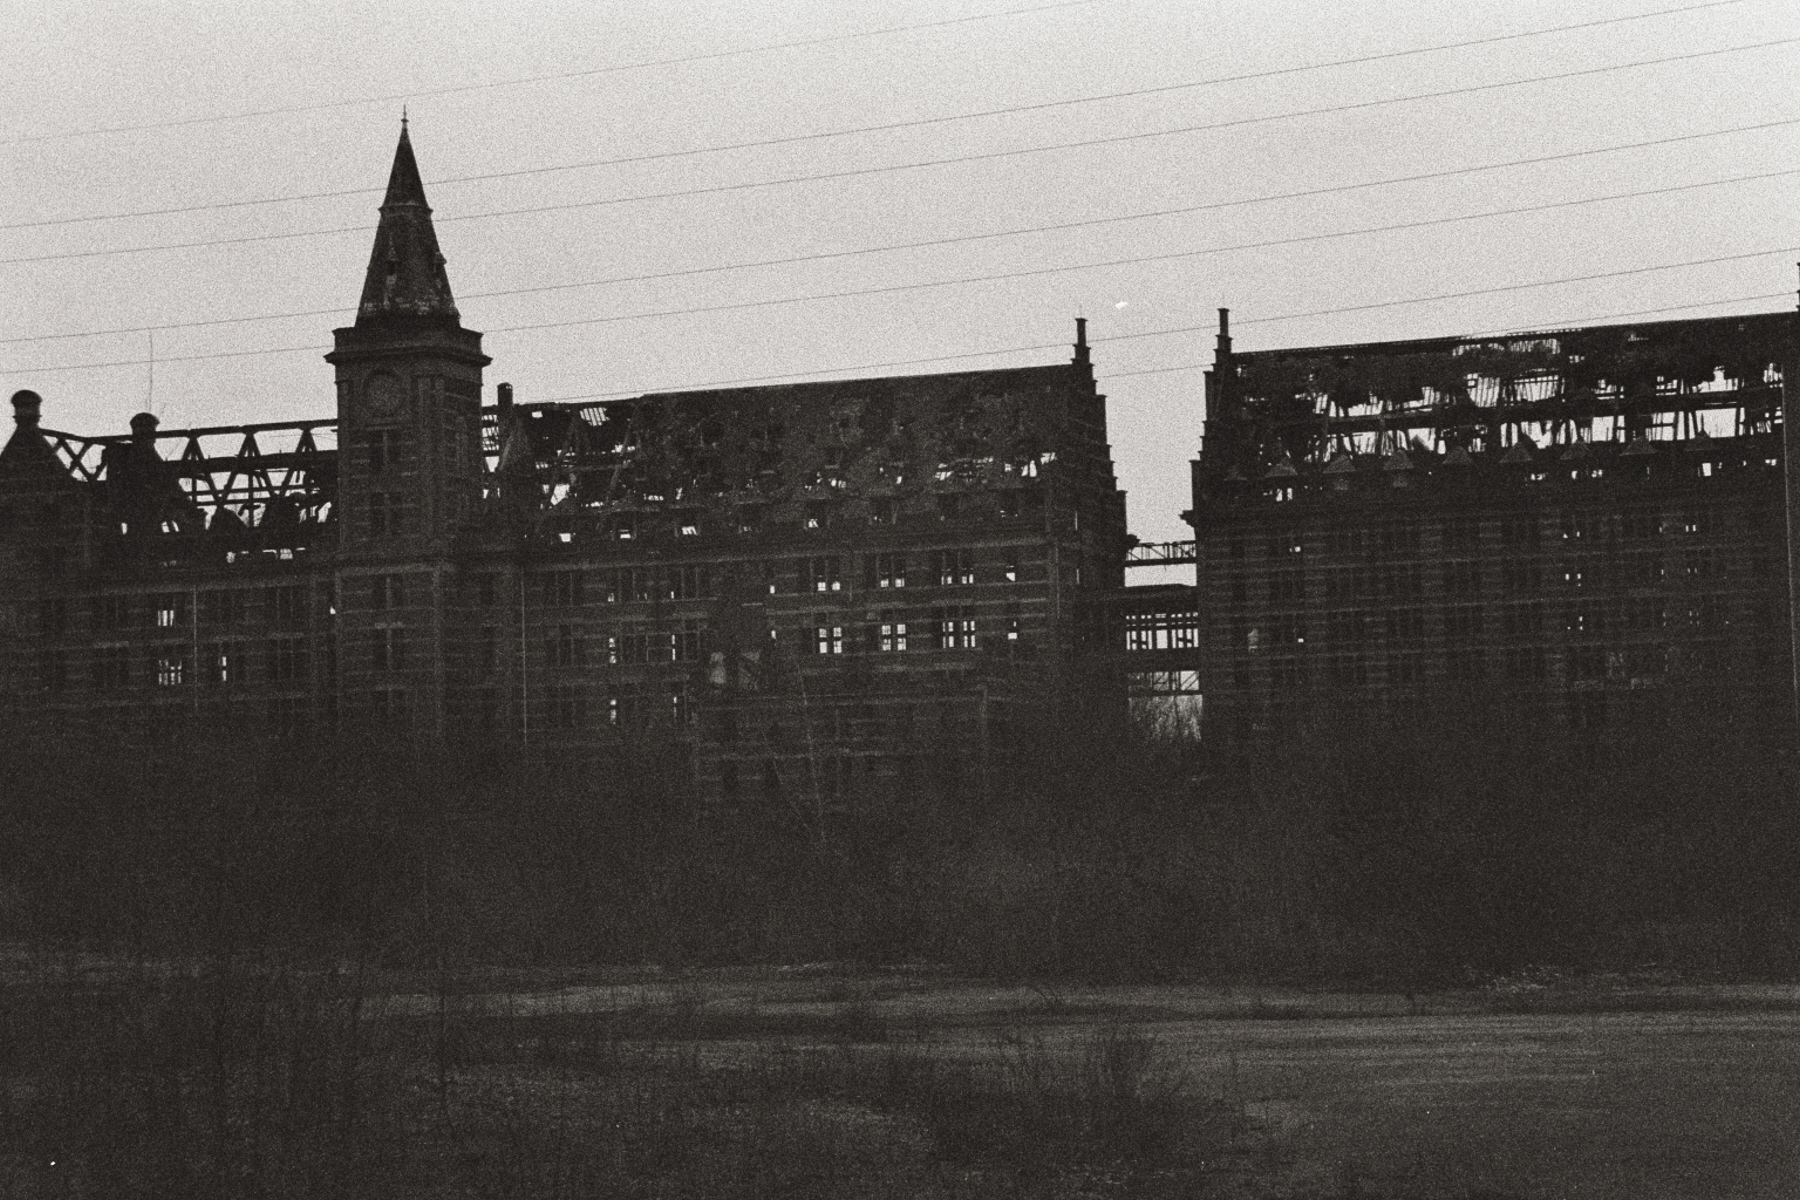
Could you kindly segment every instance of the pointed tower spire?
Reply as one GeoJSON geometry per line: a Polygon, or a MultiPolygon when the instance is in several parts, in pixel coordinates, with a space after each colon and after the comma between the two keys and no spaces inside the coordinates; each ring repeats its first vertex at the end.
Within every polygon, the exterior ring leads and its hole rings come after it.
{"type": "Polygon", "coordinates": [[[391,317],[428,318],[454,326],[460,322],[435,234],[406,122],[404,118],[378,225],[357,316],[359,328],[391,317]]]}

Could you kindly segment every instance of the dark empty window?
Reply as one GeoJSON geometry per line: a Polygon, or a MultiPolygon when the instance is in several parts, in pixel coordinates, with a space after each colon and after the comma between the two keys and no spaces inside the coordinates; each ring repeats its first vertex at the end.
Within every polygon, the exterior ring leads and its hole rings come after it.
{"type": "Polygon", "coordinates": [[[972,551],[965,549],[951,549],[938,552],[937,571],[938,583],[942,586],[966,585],[975,583],[975,575],[972,551]]]}
{"type": "Polygon", "coordinates": [[[808,582],[807,590],[815,592],[836,592],[842,589],[840,569],[842,564],[838,555],[813,557],[805,560],[805,574],[808,582]]]}
{"type": "Polygon", "coordinates": [[[378,610],[403,608],[406,604],[404,577],[384,574],[371,577],[371,607],[378,610]]]}
{"type": "Polygon", "coordinates": [[[583,602],[583,577],[580,571],[557,571],[549,574],[546,579],[546,603],[552,608],[579,608],[583,602]]]}
{"type": "Polygon", "coordinates": [[[369,448],[370,468],[372,473],[381,473],[399,465],[402,457],[401,431],[393,429],[374,430],[370,435],[369,448]]]}
{"type": "Polygon", "coordinates": [[[371,493],[369,499],[369,532],[372,537],[383,537],[401,533],[403,522],[402,493],[380,491],[371,493]]]}
{"type": "Polygon", "coordinates": [[[695,618],[683,621],[674,636],[674,657],[676,661],[687,662],[699,662],[703,653],[703,640],[701,622],[695,618]]]}
{"type": "Polygon", "coordinates": [[[582,665],[584,642],[573,627],[569,625],[561,625],[549,641],[549,657],[551,665],[557,667],[574,667],[582,665]]]}
{"type": "Polygon", "coordinates": [[[305,639],[294,637],[272,639],[270,647],[270,679],[276,682],[298,682],[307,676],[308,654],[305,639]]]}
{"type": "Polygon", "coordinates": [[[373,634],[371,665],[374,670],[400,670],[405,666],[406,632],[403,626],[390,626],[374,629],[373,634]]]}
{"type": "Polygon", "coordinates": [[[874,581],[877,589],[901,588],[907,586],[907,563],[904,555],[891,553],[876,555],[874,561],[874,581]]]}

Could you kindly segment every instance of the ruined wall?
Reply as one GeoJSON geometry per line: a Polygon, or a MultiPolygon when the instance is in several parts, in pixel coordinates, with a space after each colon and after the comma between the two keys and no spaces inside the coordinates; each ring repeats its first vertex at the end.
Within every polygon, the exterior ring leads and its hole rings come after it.
{"type": "Polygon", "coordinates": [[[933,770],[969,776],[977,767],[952,763],[963,748],[976,760],[1001,708],[1052,703],[1058,678],[1087,639],[1099,636],[1084,603],[1122,578],[1123,508],[1104,440],[1104,409],[1085,367],[1073,366],[651,397],[592,409],[519,406],[496,414],[492,442],[497,507],[517,524],[514,559],[472,568],[463,636],[467,712],[475,722],[549,741],[576,744],[600,731],[623,738],[674,727],[697,747],[701,784],[721,800],[774,796],[828,806],[927,786],[933,770]]]}
{"type": "MultiPolygon", "coordinates": [[[[35,628],[18,640],[8,668],[58,650],[70,662],[58,690],[62,721],[153,730],[177,719],[246,719],[268,733],[347,727],[517,739],[571,754],[658,743],[716,799],[819,808],[968,784],[980,776],[986,747],[1027,709],[1054,708],[1071,663],[1106,637],[1097,599],[1123,582],[1124,519],[1090,368],[1080,360],[1063,366],[648,397],[596,407],[500,403],[487,411],[482,502],[429,547],[408,533],[405,505],[385,528],[370,524],[370,496],[409,487],[412,441],[370,423],[333,449],[325,423],[92,438],[34,433],[50,479],[90,515],[92,552],[57,585],[68,618],[53,636],[35,628]],[[370,478],[353,513],[337,511],[343,470],[370,478]]],[[[35,597],[46,579],[28,564],[7,571],[7,587],[35,597]]]]}
{"type": "Polygon", "coordinates": [[[1375,706],[1403,714],[1439,696],[1489,696],[1508,713],[1593,737],[1697,706],[1780,729],[1792,712],[1781,390],[1793,317],[1778,315],[1557,332],[1494,343],[1435,342],[1222,356],[1209,381],[1208,442],[1194,470],[1205,647],[1203,682],[1214,727],[1230,741],[1249,745],[1330,713],[1375,706]]]}

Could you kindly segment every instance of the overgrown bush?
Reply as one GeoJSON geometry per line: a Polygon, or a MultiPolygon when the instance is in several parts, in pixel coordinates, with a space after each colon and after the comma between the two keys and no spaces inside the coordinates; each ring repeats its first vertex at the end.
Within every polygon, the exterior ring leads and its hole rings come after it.
{"type": "Polygon", "coordinates": [[[399,748],[354,742],[274,746],[173,737],[149,752],[15,743],[0,750],[0,908],[16,938],[159,958],[277,947],[297,953],[354,939],[379,964],[413,966],[932,960],[970,971],[1024,978],[1239,978],[1357,982],[1417,991],[1546,961],[1611,969],[1655,963],[1692,973],[1783,976],[1800,968],[1800,867],[1786,849],[1800,832],[1786,747],[1691,713],[1602,743],[1573,744],[1473,700],[1396,728],[1368,715],[1334,713],[1247,762],[1218,763],[1188,739],[1097,721],[1028,731],[1011,756],[997,754],[987,789],[802,823],[786,809],[702,812],[653,746],[586,763],[532,758],[511,747],[399,748]]]}

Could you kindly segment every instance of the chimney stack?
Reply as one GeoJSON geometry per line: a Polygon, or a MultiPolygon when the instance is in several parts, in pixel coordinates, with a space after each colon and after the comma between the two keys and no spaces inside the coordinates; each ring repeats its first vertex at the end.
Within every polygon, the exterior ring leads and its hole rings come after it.
{"type": "Polygon", "coordinates": [[[20,390],[13,395],[11,400],[14,411],[16,425],[22,429],[35,429],[39,426],[41,415],[41,397],[32,390],[20,390]]]}

